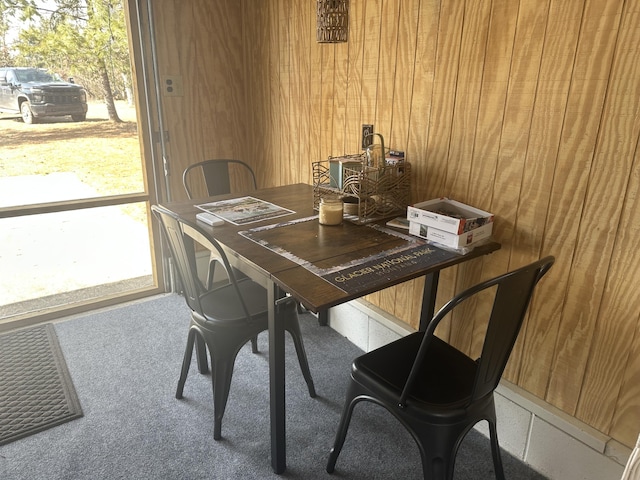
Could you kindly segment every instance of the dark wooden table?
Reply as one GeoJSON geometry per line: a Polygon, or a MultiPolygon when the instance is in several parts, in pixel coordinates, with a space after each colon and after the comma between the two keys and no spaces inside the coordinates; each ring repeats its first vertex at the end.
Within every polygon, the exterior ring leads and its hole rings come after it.
{"type": "MultiPolygon", "coordinates": [[[[249,192],[247,196],[257,198],[294,211],[291,215],[240,226],[227,223],[221,226],[207,227],[214,238],[222,245],[234,266],[266,288],[269,300],[269,357],[270,379],[271,457],[274,472],[283,473],[286,469],[284,328],[275,316],[275,302],[281,291],[287,292],[313,313],[324,312],[329,308],[412,279],[426,275],[420,324],[423,328],[433,315],[440,270],[492,252],[500,248],[499,243],[491,242],[478,246],[465,256],[433,247],[403,231],[356,224],[345,220],[341,226],[321,226],[314,217],[318,213],[313,210],[313,187],[304,183],[249,192]]],[[[170,203],[165,206],[185,219],[193,221],[200,210],[195,205],[240,196],[236,194],[204,199],[170,203]]],[[[198,235],[192,231],[186,231],[197,240],[198,235]]]]}

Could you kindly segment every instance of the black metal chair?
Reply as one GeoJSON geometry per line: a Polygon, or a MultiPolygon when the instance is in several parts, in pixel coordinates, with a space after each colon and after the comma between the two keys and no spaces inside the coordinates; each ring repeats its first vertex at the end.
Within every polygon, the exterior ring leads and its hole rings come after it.
{"type": "Polygon", "coordinates": [[[249,165],[242,161],[233,159],[213,159],[199,162],[189,166],[183,171],[183,185],[189,199],[194,199],[194,184],[198,178],[203,181],[208,196],[224,194],[232,192],[232,177],[238,177],[247,189],[257,189],[257,183],[255,174],[249,165]]]}
{"type": "MultiPolygon", "coordinates": [[[[268,310],[266,289],[246,276],[238,280],[221,245],[195,223],[187,222],[161,206],[153,205],[152,209],[161,224],[178,272],[183,284],[185,299],[191,310],[191,319],[181,373],[175,397],[181,399],[191,361],[194,343],[201,341],[201,348],[196,348],[197,363],[200,373],[208,373],[207,350],[210,354],[214,403],[214,439],[221,439],[221,424],[227,401],[236,357],[241,347],[268,328],[268,310]],[[183,232],[187,229],[197,233],[199,243],[205,243],[205,247],[217,251],[219,260],[228,274],[229,283],[210,289],[204,288],[197,275],[194,240],[183,232]]],[[[311,397],[316,395],[302,339],[295,302],[285,299],[279,303],[276,313],[292,336],[300,365],[311,397]]]]}
{"type": "MultiPolygon", "coordinates": [[[[198,181],[203,182],[206,189],[206,195],[211,196],[232,193],[232,177],[236,178],[240,184],[245,186],[248,191],[257,189],[257,183],[256,176],[251,167],[246,163],[242,161],[233,159],[212,159],[199,162],[189,166],[183,171],[183,185],[186,193],[189,199],[195,198],[194,193],[194,184],[198,181]]],[[[209,267],[207,277],[207,285],[211,285],[214,280],[216,261],[215,254],[212,254],[209,261],[209,267]]],[[[298,303],[298,312],[302,313],[305,309],[298,303]]],[[[326,325],[326,322],[323,323],[319,318],[320,325],[326,325]]]]}
{"type": "MultiPolygon", "coordinates": [[[[207,196],[212,196],[232,193],[232,176],[237,178],[240,184],[244,185],[248,189],[253,190],[257,189],[257,183],[255,174],[249,165],[242,161],[233,159],[213,159],[199,162],[189,166],[184,170],[182,178],[185,191],[189,199],[195,198],[194,191],[198,182],[204,185],[207,196]]],[[[207,274],[207,286],[212,286],[214,279],[217,260],[213,251],[209,260],[209,266],[207,274]]]]}
{"type": "Polygon", "coordinates": [[[496,478],[504,480],[504,476],[497,435],[495,406],[493,393],[499,382],[517,337],[536,284],[554,263],[554,257],[547,257],[527,266],[486,281],[468,289],[451,299],[433,318],[424,332],[416,332],[357,358],[352,365],[351,380],[334,445],[330,453],[326,469],[331,474],[344,443],[354,406],[362,401],[370,401],[386,408],[411,434],[419,447],[425,480],[452,480],[457,451],[464,437],[477,422],[487,419],[496,478]],[[494,303],[490,315],[480,358],[474,360],[434,335],[434,331],[442,319],[464,301],[491,288],[494,303]]]}

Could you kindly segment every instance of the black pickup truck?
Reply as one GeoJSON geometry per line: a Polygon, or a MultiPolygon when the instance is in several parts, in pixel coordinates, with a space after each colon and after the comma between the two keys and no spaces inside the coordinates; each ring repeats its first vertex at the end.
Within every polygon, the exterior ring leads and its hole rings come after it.
{"type": "Polygon", "coordinates": [[[84,88],[79,85],[64,81],[58,76],[42,69],[23,67],[1,67],[0,72],[0,112],[20,114],[24,122],[29,124],[36,123],[40,117],[59,116],[71,116],[73,121],[85,121],[87,111],[87,97],[84,88]]]}

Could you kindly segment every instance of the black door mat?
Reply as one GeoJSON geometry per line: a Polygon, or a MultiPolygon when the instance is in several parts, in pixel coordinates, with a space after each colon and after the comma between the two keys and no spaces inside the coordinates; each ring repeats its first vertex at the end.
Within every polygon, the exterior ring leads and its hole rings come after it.
{"type": "Polygon", "coordinates": [[[82,411],[65,362],[53,325],[45,324],[0,335],[0,446],[13,441],[83,416],[82,411]]]}

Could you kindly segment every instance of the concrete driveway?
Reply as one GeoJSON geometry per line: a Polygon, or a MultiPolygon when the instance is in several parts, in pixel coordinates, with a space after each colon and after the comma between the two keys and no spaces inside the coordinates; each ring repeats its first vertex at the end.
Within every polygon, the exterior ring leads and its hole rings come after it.
{"type": "MultiPolygon", "coordinates": [[[[124,213],[121,207],[113,206],[59,213],[0,219],[0,317],[5,306],[32,299],[124,280],[152,275],[148,228],[124,213]]],[[[56,173],[42,176],[0,177],[0,206],[17,205],[97,196],[96,192],[73,173],[56,173]]]]}

